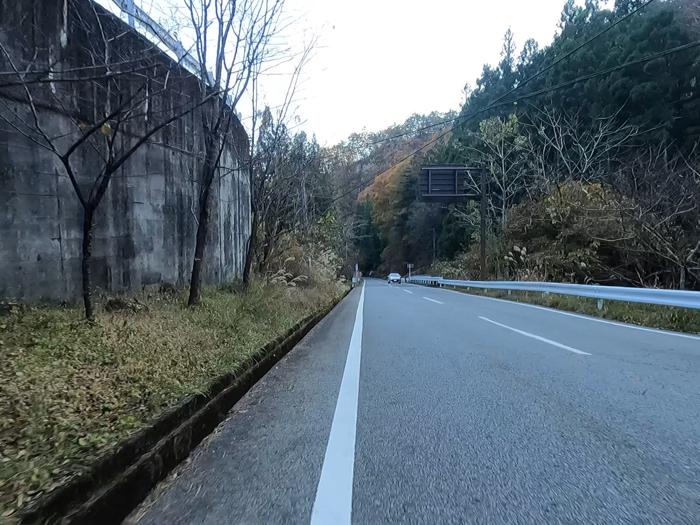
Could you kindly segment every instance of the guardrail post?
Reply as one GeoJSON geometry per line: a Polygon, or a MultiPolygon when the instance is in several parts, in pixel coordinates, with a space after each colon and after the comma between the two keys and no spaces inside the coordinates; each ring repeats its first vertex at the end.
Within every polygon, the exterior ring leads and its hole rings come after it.
{"type": "Polygon", "coordinates": [[[602,311],[604,307],[604,300],[602,299],[598,299],[597,302],[597,309],[600,311],[602,311]]]}
{"type": "Polygon", "coordinates": [[[512,295],[512,290],[510,289],[507,290],[507,295],[510,296],[512,295]]]}

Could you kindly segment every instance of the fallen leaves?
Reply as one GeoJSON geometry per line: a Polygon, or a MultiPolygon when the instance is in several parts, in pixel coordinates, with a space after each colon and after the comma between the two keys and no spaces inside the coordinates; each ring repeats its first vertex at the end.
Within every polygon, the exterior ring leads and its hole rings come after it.
{"type": "Polygon", "coordinates": [[[306,316],[322,307],[341,291],[336,285],[324,287],[302,287],[254,286],[243,294],[209,289],[200,308],[184,308],[184,299],[173,293],[143,299],[144,308],[119,310],[101,313],[96,324],[82,323],[80,309],[60,307],[13,308],[11,313],[2,317],[2,351],[0,355],[0,515],[7,519],[16,515],[17,510],[84,470],[95,459],[188,394],[205,390],[211,380],[222,373],[238,370],[245,359],[306,316]]]}

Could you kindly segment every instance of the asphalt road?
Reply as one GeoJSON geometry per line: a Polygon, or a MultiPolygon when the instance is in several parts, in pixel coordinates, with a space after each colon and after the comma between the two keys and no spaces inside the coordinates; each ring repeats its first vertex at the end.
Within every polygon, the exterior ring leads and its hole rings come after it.
{"type": "Polygon", "coordinates": [[[616,324],[548,309],[465,295],[457,292],[371,280],[351,294],[239,402],[219,429],[128,519],[141,524],[322,523],[625,523],[633,524],[700,523],[700,338],[616,324]]]}

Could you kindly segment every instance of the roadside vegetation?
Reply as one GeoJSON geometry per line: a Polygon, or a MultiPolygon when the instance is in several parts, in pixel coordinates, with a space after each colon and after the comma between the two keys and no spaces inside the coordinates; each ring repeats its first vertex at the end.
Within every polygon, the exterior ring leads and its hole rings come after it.
{"type": "MultiPolygon", "coordinates": [[[[0,37],[0,70],[12,80],[1,88],[0,98],[10,96],[35,118],[21,120],[21,112],[4,111],[0,121],[35,145],[52,153],[60,162],[60,173],[70,178],[75,195],[84,210],[81,261],[83,306],[45,306],[0,303],[0,522],[15,520],[20,509],[89,467],[93,461],[190,394],[204,392],[213,379],[223,374],[242,372],[241,367],[262,348],[309,315],[319,313],[344,293],[356,259],[344,223],[354,207],[336,199],[335,167],[325,161],[315,137],[296,130],[298,119],[293,110],[297,83],[316,41],[312,38],[299,54],[275,43],[283,22],[283,0],[182,2],[175,23],[203,74],[195,77],[160,54],[161,43],[139,38],[140,46],[116,46],[125,33],[111,14],[86,1],[72,0],[63,6],[72,41],[90,42],[95,48],[87,50],[93,63],[115,73],[102,78],[77,67],[59,75],[41,70],[45,65],[12,51],[23,47],[35,55],[33,39],[12,47],[0,37]],[[112,190],[111,181],[148,141],[185,120],[193,122],[195,139],[182,152],[202,160],[183,176],[196,185],[195,201],[182,221],[192,220],[196,231],[189,286],[180,288],[164,282],[160,290],[115,297],[92,282],[93,258],[103,256],[101,242],[93,242],[94,217],[104,214],[103,203],[112,190]],[[205,269],[217,263],[206,245],[217,219],[228,227],[229,221],[251,222],[251,236],[243,249],[244,266],[235,284],[207,288],[205,269]],[[63,108],[74,85],[94,90],[96,122],[86,123],[74,116],[76,135],[51,136],[49,119],[35,109],[46,102],[63,108]],[[251,189],[249,217],[241,209],[227,218],[213,208],[216,184],[244,169],[251,189]],[[288,87],[278,105],[263,106],[258,92],[261,76],[286,63],[293,68],[275,73],[288,78],[288,87]],[[168,83],[177,79],[189,87],[182,103],[170,103],[168,83]],[[87,171],[87,164],[74,161],[86,149],[104,160],[95,173],[87,171]],[[142,108],[164,108],[154,116],[146,109],[145,129],[134,127],[142,108]],[[49,75],[67,90],[46,90],[43,75],[49,75]],[[235,116],[245,105],[251,113],[244,126],[235,116]],[[144,65],[158,65],[158,74],[141,75],[144,65]]],[[[152,176],[147,166],[139,176],[152,176]]]]}
{"type": "Polygon", "coordinates": [[[503,299],[554,308],[642,326],[682,332],[700,334],[700,316],[697,311],[690,309],[617,301],[604,301],[602,310],[598,308],[598,301],[592,298],[571,296],[514,290],[509,293],[505,290],[481,290],[472,288],[468,291],[463,288],[449,288],[464,293],[475,295],[503,299]]]}
{"type": "Polygon", "coordinates": [[[283,268],[243,289],[211,288],[204,290],[201,305],[196,308],[183,308],[187,290],[165,290],[128,299],[114,299],[104,302],[107,310],[98,312],[95,324],[85,323],[82,310],[76,306],[17,307],[0,318],[0,509],[1,521],[12,519],[17,510],[42,493],[51,490],[85,468],[99,456],[189,394],[204,392],[212,380],[223,373],[239,371],[241,365],[267,343],[288,330],[300,320],[319,311],[339,298],[347,287],[343,282],[332,280],[302,284],[289,269],[283,268]]]}

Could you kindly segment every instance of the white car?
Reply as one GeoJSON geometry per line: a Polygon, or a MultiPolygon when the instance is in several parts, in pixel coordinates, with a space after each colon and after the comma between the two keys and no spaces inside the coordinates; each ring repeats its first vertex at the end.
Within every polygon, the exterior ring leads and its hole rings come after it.
{"type": "Polygon", "coordinates": [[[396,283],[400,284],[401,282],[401,278],[400,274],[396,273],[390,273],[388,276],[388,284],[396,283]]]}

